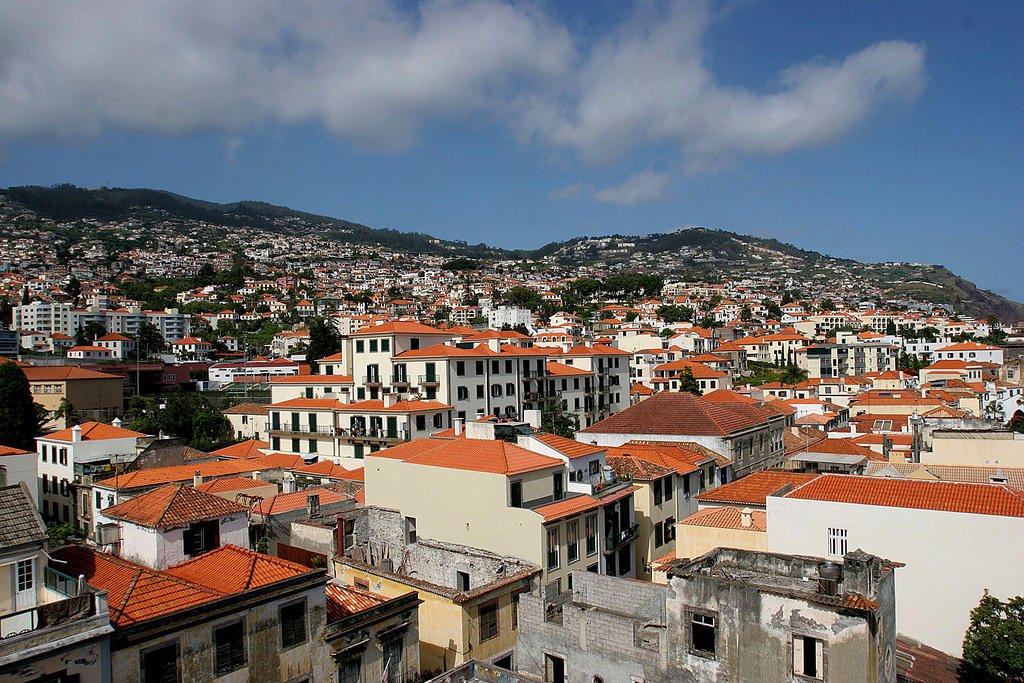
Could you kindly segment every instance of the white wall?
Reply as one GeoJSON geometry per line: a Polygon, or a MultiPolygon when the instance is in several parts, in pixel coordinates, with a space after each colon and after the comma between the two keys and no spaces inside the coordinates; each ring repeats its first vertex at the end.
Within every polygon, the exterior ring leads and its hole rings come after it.
{"type": "Polygon", "coordinates": [[[959,513],[794,499],[769,496],[767,503],[768,551],[827,557],[828,527],[847,528],[849,550],[860,548],[868,553],[906,564],[896,572],[897,624],[898,631],[955,656],[959,656],[971,609],[977,605],[985,589],[1002,599],[1021,594],[1024,547],[1019,541],[1024,530],[1024,518],[959,513]]]}

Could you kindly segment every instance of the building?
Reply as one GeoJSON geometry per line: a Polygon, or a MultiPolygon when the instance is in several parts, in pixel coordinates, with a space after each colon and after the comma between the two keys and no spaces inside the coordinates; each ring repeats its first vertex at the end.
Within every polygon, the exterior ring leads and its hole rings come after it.
{"type": "Polygon", "coordinates": [[[380,597],[393,598],[411,593],[419,598],[419,633],[421,666],[424,671],[443,671],[473,658],[494,663],[508,669],[514,668],[517,631],[517,611],[519,595],[536,588],[541,571],[539,566],[486,550],[442,542],[423,537],[408,528],[405,517],[397,510],[366,507],[344,514],[342,524],[352,529],[351,542],[342,554],[334,559],[335,574],[341,582],[380,597]]]}
{"type": "Polygon", "coordinates": [[[75,576],[48,566],[46,552],[47,532],[26,484],[18,484],[0,487],[0,679],[34,681],[78,681],[82,683],[109,683],[112,679],[109,665],[110,627],[107,592],[81,584],[75,576]]]}
{"type": "Polygon", "coordinates": [[[112,351],[108,348],[104,346],[94,345],[84,345],[69,348],[66,353],[66,358],[74,360],[81,360],[97,362],[100,361],[109,361],[114,359],[112,351]]]}
{"type": "Polygon", "coordinates": [[[974,607],[986,589],[998,596],[1012,596],[1020,593],[1020,565],[1024,560],[1019,544],[1006,542],[1024,532],[1024,494],[1003,484],[983,484],[831,474],[824,474],[791,489],[766,498],[769,551],[825,556],[836,561],[855,548],[900,559],[907,566],[902,570],[896,615],[898,631],[957,657],[974,607]]]}
{"type": "Polygon", "coordinates": [[[94,520],[97,543],[119,557],[160,570],[228,544],[248,548],[249,526],[246,507],[212,494],[182,484],[168,484],[118,504],[104,508],[94,520]]]}
{"type": "Polygon", "coordinates": [[[337,667],[337,682],[382,681],[404,683],[419,680],[420,659],[418,606],[421,602],[413,591],[390,599],[332,580],[326,584],[327,620],[325,639],[330,648],[330,654],[337,667]]]}
{"type": "Polygon", "coordinates": [[[879,373],[896,370],[899,347],[885,343],[850,343],[846,344],[818,344],[801,348],[796,353],[797,366],[808,372],[809,378],[814,379],[838,377],[844,375],[862,376],[866,373],[879,373]]]}
{"type": "Polygon", "coordinates": [[[694,442],[726,457],[731,461],[734,474],[738,477],[760,469],[779,466],[784,457],[783,436],[785,417],[756,405],[733,403],[714,403],[688,393],[660,392],[576,433],[577,440],[605,446],[619,446],[634,440],[694,442]]]}
{"type": "Polygon", "coordinates": [[[124,379],[116,375],[70,366],[27,366],[22,368],[28,380],[34,400],[49,412],[50,421],[44,427],[61,428],[66,426],[60,414],[61,403],[66,399],[80,418],[110,420],[123,414],[124,379]]]}
{"type": "Polygon", "coordinates": [[[231,425],[231,430],[237,440],[257,440],[267,437],[269,430],[269,420],[267,406],[262,404],[243,402],[221,411],[231,425]]]}
{"type": "Polygon", "coordinates": [[[643,681],[649,683],[676,683],[680,681],[840,681],[895,682],[895,564],[860,552],[852,552],[832,564],[820,558],[720,548],[668,570],[668,586],[582,573],[575,576],[571,593],[559,597],[539,590],[520,597],[519,671],[552,683],[592,683],[596,681],[643,681]]]}
{"type": "Polygon", "coordinates": [[[52,565],[71,576],[82,576],[90,588],[107,591],[113,631],[110,648],[111,681],[123,682],[210,680],[232,675],[234,680],[285,681],[326,681],[335,670],[325,640],[327,613],[324,570],[312,569],[228,545],[160,571],[79,544],[54,551],[52,565]]]}
{"type": "MultiPolygon", "coordinates": [[[[136,455],[138,439],[146,435],[113,425],[96,422],[87,422],[36,439],[38,458],[38,482],[37,497],[44,520],[76,524],[78,517],[76,507],[79,503],[75,496],[74,485],[86,469],[96,465],[107,467],[119,462],[124,462],[136,455]]],[[[87,499],[83,506],[88,508],[91,504],[87,499]]]]}

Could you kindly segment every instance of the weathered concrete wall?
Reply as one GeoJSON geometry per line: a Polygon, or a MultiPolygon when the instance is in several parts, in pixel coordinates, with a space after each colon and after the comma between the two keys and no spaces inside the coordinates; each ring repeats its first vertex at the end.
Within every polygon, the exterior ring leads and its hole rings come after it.
{"type": "Polygon", "coordinates": [[[116,650],[112,654],[112,680],[127,683],[140,682],[140,651],[176,641],[179,645],[181,681],[213,680],[214,667],[213,629],[241,618],[245,619],[246,644],[246,667],[216,679],[222,683],[243,683],[249,681],[283,682],[306,676],[312,681],[329,681],[334,668],[324,636],[326,621],[325,593],[322,586],[264,604],[244,612],[186,628],[173,635],[116,650]],[[306,601],[307,639],[303,644],[281,651],[281,633],[278,610],[281,605],[303,597],[306,601]]]}

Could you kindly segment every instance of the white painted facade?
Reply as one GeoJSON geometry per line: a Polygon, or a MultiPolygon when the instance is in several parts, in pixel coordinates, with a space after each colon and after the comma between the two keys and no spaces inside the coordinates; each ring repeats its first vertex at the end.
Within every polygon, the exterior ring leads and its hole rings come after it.
{"type": "MultiPolygon", "coordinates": [[[[182,526],[167,528],[152,528],[116,519],[108,518],[100,512],[93,518],[97,527],[101,524],[114,524],[120,526],[120,540],[116,552],[122,558],[159,570],[193,558],[186,553],[184,535],[189,526],[182,526]]],[[[249,548],[248,520],[245,514],[238,514],[219,518],[219,546],[231,544],[243,548],[249,548]]]]}

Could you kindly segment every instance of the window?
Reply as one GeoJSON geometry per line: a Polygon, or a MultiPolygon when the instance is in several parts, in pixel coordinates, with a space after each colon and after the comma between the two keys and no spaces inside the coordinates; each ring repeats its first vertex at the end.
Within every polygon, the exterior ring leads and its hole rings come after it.
{"type": "Polygon", "coordinates": [[[457,394],[457,400],[461,401],[468,400],[469,394],[468,387],[460,386],[456,388],[457,394]]]}
{"type": "Polygon", "coordinates": [[[491,393],[492,397],[500,397],[502,394],[502,388],[500,384],[495,384],[491,386],[491,393]]]}
{"type": "Polygon", "coordinates": [[[95,495],[95,503],[97,510],[101,509],[102,501],[102,497],[100,492],[96,492],[95,495]]]}
{"type": "Polygon", "coordinates": [[[484,399],[484,385],[478,384],[476,387],[476,399],[484,399]]]}
{"type": "Polygon", "coordinates": [[[361,671],[361,664],[359,658],[353,658],[341,663],[338,670],[338,679],[339,683],[361,683],[360,675],[361,671]]]}
{"type": "Polygon", "coordinates": [[[370,585],[368,579],[356,577],[354,579],[354,583],[355,587],[366,591],[370,591],[370,585]]]}
{"type": "Polygon", "coordinates": [[[380,340],[380,351],[385,352],[389,352],[390,348],[390,340],[385,338],[380,340]]]}
{"type": "Polygon", "coordinates": [[[416,543],[417,539],[416,518],[410,517],[406,517],[405,519],[407,543],[412,544],[416,543]]]}
{"type": "Polygon", "coordinates": [[[589,461],[589,474],[592,476],[598,475],[600,472],[600,461],[596,459],[589,461]]]}
{"type": "Polygon", "coordinates": [[[456,361],[456,376],[465,376],[465,361],[456,361]]]}
{"type": "Polygon", "coordinates": [[[383,680],[392,681],[404,681],[402,660],[403,656],[402,638],[399,636],[387,639],[383,644],[383,660],[387,669],[383,680]]]}
{"type": "Polygon", "coordinates": [[[500,373],[500,362],[497,360],[492,360],[491,365],[491,372],[495,374],[500,373]]]}
{"type": "Polygon", "coordinates": [[[841,528],[828,528],[828,554],[835,556],[846,556],[848,545],[848,530],[841,528]]]}
{"type": "Polygon", "coordinates": [[[655,547],[663,545],[664,541],[663,531],[663,527],[661,522],[655,524],[655,547]]]}
{"type": "Polygon", "coordinates": [[[300,453],[300,438],[291,438],[291,451],[294,453],[300,453]]]}
{"type": "Polygon", "coordinates": [[[597,514],[586,516],[585,521],[586,551],[587,556],[591,556],[597,553],[597,514]]]}
{"type": "Polygon", "coordinates": [[[579,531],[579,519],[574,519],[566,523],[567,537],[567,563],[573,563],[579,559],[579,545],[578,541],[579,531]]]}
{"type": "Polygon", "coordinates": [[[475,361],[475,374],[479,376],[485,373],[485,368],[484,361],[475,361]]]}
{"type": "Polygon", "coordinates": [[[511,374],[513,371],[513,361],[509,360],[505,360],[505,373],[511,374]]]}
{"type": "Polygon", "coordinates": [[[41,462],[47,462],[47,447],[44,443],[41,448],[41,462]]]}
{"type": "Polygon", "coordinates": [[[221,676],[246,666],[246,659],[244,642],[245,638],[244,622],[239,621],[214,629],[213,634],[215,661],[214,676],[221,676]]]}
{"type": "Polygon", "coordinates": [[[505,389],[505,394],[512,397],[515,393],[515,387],[514,383],[507,383],[505,389]]]}
{"type": "Polygon", "coordinates": [[[547,569],[553,569],[558,568],[559,564],[559,530],[557,527],[548,529],[547,536],[547,569]]]}
{"type": "Polygon", "coordinates": [[[510,483],[510,506],[516,508],[520,508],[523,506],[522,493],[522,481],[514,481],[510,483]]]}
{"type": "Polygon", "coordinates": [[[652,482],[652,486],[654,501],[654,505],[660,505],[662,502],[662,479],[657,479],[652,482]]]}
{"type": "Polygon", "coordinates": [[[697,654],[713,657],[715,655],[716,635],[716,620],[714,615],[701,613],[693,613],[691,616],[691,651],[697,654]]]}
{"type": "Polygon", "coordinates": [[[823,664],[824,654],[824,644],[822,640],[805,636],[793,635],[793,674],[819,680],[824,678],[823,664]]]}
{"type": "Polygon", "coordinates": [[[443,413],[435,413],[433,416],[433,426],[436,428],[441,428],[443,425],[443,413]]]}
{"type": "Polygon", "coordinates": [[[17,562],[17,591],[20,592],[31,590],[34,585],[33,559],[21,560],[17,562]]]}
{"type": "Polygon", "coordinates": [[[272,437],[271,442],[271,446],[272,450],[276,451],[280,451],[280,437],[272,437]]]}
{"type": "Polygon", "coordinates": [[[553,500],[558,501],[562,499],[564,494],[563,481],[563,472],[558,472],[553,474],[553,500]]]}
{"type": "Polygon", "coordinates": [[[491,639],[497,637],[499,633],[498,616],[498,603],[496,600],[479,607],[479,630],[481,643],[491,639]]]}
{"type": "Polygon", "coordinates": [[[279,611],[279,619],[281,627],[281,649],[287,649],[301,644],[307,641],[306,630],[306,604],[304,599],[281,607],[279,611]]]}
{"type": "Polygon", "coordinates": [[[674,486],[673,477],[670,473],[663,481],[663,492],[664,500],[667,501],[672,500],[673,496],[673,490],[674,486]]]}
{"type": "Polygon", "coordinates": [[[146,650],[140,651],[140,668],[141,680],[145,683],[176,683],[180,682],[179,661],[179,646],[177,641],[146,650]]]}
{"type": "Polygon", "coordinates": [[[369,353],[376,353],[378,350],[378,340],[372,338],[369,342],[369,353]]]}
{"type": "Polygon", "coordinates": [[[356,340],[355,345],[355,353],[364,353],[364,340],[356,340]]]}
{"type": "Polygon", "coordinates": [[[187,556],[194,557],[219,547],[219,520],[211,520],[190,525],[183,533],[184,551],[187,556]]]}

